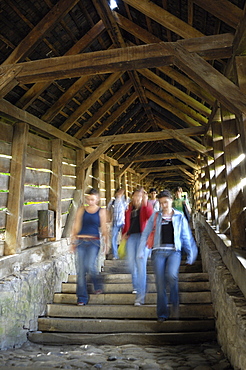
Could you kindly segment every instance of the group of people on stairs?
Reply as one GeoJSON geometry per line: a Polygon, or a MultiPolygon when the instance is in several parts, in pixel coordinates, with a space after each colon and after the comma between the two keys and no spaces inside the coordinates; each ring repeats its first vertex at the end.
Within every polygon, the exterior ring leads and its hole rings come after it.
{"type": "Polygon", "coordinates": [[[96,262],[100,249],[100,242],[102,242],[105,254],[109,252],[108,247],[109,243],[108,238],[107,223],[110,219],[111,225],[111,238],[113,259],[118,259],[118,240],[119,232],[126,241],[126,256],[132,279],[133,293],[136,293],[135,305],[139,306],[145,304],[146,288],[146,273],[147,259],[151,257],[155,274],[157,293],[157,320],[162,323],[170,316],[167,294],[167,286],[169,286],[170,294],[170,302],[172,309],[172,315],[179,316],[179,300],[178,277],[183,250],[187,256],[186,264],[192,264],[197,258],[197,248],[187,219],[184,213],[184,206],[189,213],[191,209],[188,200],[182,197],[182,188],[178,187],[174,193],[174,200],[170,191],[165,189],[157,193],[155,188],[150,188],[150,198],[143,188],[135,189],[130,200],[126,199],[123,188],[116,190],[114,199],[109,202],[107,209],[100,208],[99,204],[100,200],[99,193],[96,189],[91,189],[87,192],[86,205],[82,205],[77,211],[71,234],[71,250],[76,251],[77,273],[77,305],[84,305],[88,304],[89,296],[87,291],[86,274],[90,275],[94,288],[94,293],[99,294],[103,292],[103,288],[96,262]],[[152,232],[154,234],[152,250],[148,248],[148,238],[152,232]]]}

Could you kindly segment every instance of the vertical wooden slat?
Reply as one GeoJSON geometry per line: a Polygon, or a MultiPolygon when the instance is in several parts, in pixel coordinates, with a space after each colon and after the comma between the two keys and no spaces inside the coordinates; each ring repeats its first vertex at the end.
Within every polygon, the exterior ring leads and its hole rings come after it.
{"type": "Polygon", "coordinates": [[[85,158],[85,153],[84,149],[80,149],[82,150],[77,150],[76,155],[77,156],[76,161],[77,161],[76,166],[76,189],[79,190],[84,190],[85,183],[84,185],[85,179],[85,170],[82,164],[85,158]]]}
{"type": "Polygon", "coordinates": [[[127,190],[127,184],[126,173],[124,173],[121,177],[121,187],[122,187],[127,190]]]}
{"type": "Polygon", "coordinates": [[[27,146],[28,130],[29,128],[27,123],[15,123],[12,146],[12,157],[10,169],[10,174],[9,189],[8,202],[7,206],[8,210],[6,221],[6,235],[4,251],[4,255],[11,255],[16,253],[20,253],[21,249],[22,225],[23,217],[24,189],[26,158],[27,146]]]}
{"type": "Polygon", "coordinates": [[[98,159],[94,161],[92,167],[92,177],[93,175],[92,183],[92,187],[100,191],[100,179],[99,175],[100,167],[100,163],[99,159],[98,159]]]}
{"type": "Polygon", "coordinates": [[[245,219],[243,211],[244,205],[244,200],[243,195],[241,189],[241,172],[239,163],[242,152],[240,144],[240,137],[238,134],[238,130],[236,120],[230,120],[223,120],[222,129],[224,140],[224,146],[227,181],[228,191],[229,209],[230,231],[230,236],[232,243],[232,247],[237,248],[246,249],[245,242],[245,219]]]}
{"type": "Polygon", "coordinates": [[[120,170],[119,166],[114,166],[114,173],[115,185],[115,189],[116,189],[120,187],[120,180],[121,180],[119,176],[118,175],[118,174],[120,170]]]}
{"type": "Polygon", "coordinates": [[[61,211],[61,202],[62,180],[62,172],[63,148],[62,144],[63,144],[62,140],[58,139],[54,139],[52,142],[52,170],[50,186],[49,199],[49,209],[55,211],[55,239],[60,241],[61,237],[62,224],[61,211]]]}
{"type": "Polygon", "coordinates": [[[223,233],[228,233],[229,227],[229,221],[228,214],[229,210],[228,205],[228,200],[226,182],[226,177],[224,157],[223,144],[222,127],[221,122],[213,122],[212,126],[213,144],[214,161],[215,181],[216,186],[215,189],[217,200],[217,230],[223,233]]]}
{"type": "Polygon", "coordinates": [[[106,204],[108,204],[112,197],[112,192],[113,194],[112,187],[112,179],[113,175],[112,166],[109,162],[106,162],[105,165],[105,178],[106,192],[105,197],[106,195],[106,204]]]}

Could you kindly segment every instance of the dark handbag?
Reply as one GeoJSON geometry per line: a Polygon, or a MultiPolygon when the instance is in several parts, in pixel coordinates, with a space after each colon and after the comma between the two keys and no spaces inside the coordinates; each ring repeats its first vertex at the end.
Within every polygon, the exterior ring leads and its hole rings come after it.
{"type": "Polygon", "coordinates": [[[183,212],[188,222],[190,222],[191,217],[186,204],[187,203],[183,202],[183,212]]]}
{"type": "Polygon", "coordinates": [[[156,221],[158,213],[157,211],[155,214],[153,226],[153,228],[148,237],[147,240],[146,244],[148,249],[152,249],[154,244],[154,238],[156,227],[156,221]]]}

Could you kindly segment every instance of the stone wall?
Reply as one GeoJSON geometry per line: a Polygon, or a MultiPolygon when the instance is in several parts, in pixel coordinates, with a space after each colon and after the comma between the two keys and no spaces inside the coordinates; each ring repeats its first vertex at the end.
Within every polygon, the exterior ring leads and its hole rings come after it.
{"type": "Polygon", "coordinates": [[[195,232],[197,243],[200,248],[203,264],[203,268],[205,272],[208,272],[216,322],[217,334],[218,341],[224,353],[228,358],[230,362],[236,370],[238,369],[245,370],[246,366],[246,300],[243,294],[234,280],[230,272],[223,262],[221,254],[219,253],[215,244],[210,237],[205,227],[199,222],[195,222],[195,232]]]}
{"type": "Polygon", "coordinates": [[[27,331],[37,331],[38,317],[46,314],[46,304],[53,302],[53,293],[61,291],[61,283],[67,281],[68,274],[75,274],[75,270],[74,255],[68,252],[68,241],[64,240],[54,243],[47,243],[41,247],[37,247],[36,250],[25,251],[25,260],[22,254],[18,255],[12,256],[12,264],[10,255],[3,263],[12,265],[12,274],[1,278],[0,283],[0,349],[4,349],[21,346],[27,339],[27,331]]]}

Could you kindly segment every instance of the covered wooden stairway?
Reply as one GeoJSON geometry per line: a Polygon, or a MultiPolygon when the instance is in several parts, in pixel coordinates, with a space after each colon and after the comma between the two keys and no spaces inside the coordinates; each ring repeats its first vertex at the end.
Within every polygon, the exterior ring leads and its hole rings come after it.
{"type": "Polygon", "coordinates": [[[81,307],[76,305],[76,276],[70,275],[67,282],[62,284],[62,292],[54,294],[54,303],[47,305],[47,317],[40,317],[38,321],[38,332],[29,332],[29,340],[37,343],[56,344],[103,344],[120,345],[130,343],[148,345],[206,342],[216,338],[214,318],[208,279],[207,274],[202,272],[201,260],[197,260],[193,266],[186,266],[183,261],[180,268],[180,316],[178,320],[171,315],[170,319],[163,323],[158,323],[156,319],[156,290],[154,276],[151,270],[151,261],[148,262],[148,291],[145,305],[138,307],[134,306],[135,296],[132,292],[131,276],[127,271],[127,266],[125,260],[106,260],[103,274],[104,278],[104,293],[100,295],[91,294],[89,304],[81,307]]]}

